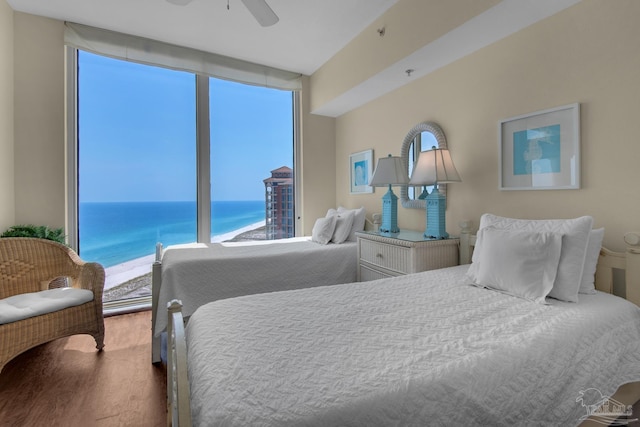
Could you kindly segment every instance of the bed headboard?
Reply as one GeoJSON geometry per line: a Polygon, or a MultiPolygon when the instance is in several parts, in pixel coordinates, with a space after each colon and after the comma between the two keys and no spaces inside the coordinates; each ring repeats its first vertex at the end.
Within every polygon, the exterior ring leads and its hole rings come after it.
{"type": "Polygon", "coordinates": [[[368,220],[370,219],[365,217],[365,230],[370,231],[378,231],[380,225],[382,221],[382,214],[378,213],[373,213],[372,216],[372,220],[368,220]]]}
{"type": "MultiPolygon", "coordinates": [[[[625,234],[624,239],[627,245],[625,252],[615,252],[603,247],[601,250],[597,266],[595,281],[595,286],[597,290],[608,293],[613,294],[614,274],[614,270],[623,270],[625,273],[625,293],[624,297],[640,307],[640,233],[636,232],[630,232],[625,234]]],[[[468,221],[459,222],[460,230],[460,264],[470,264],[472,255],[476,240],[476,236],[471,233],[472,222],[468,221]]]]}

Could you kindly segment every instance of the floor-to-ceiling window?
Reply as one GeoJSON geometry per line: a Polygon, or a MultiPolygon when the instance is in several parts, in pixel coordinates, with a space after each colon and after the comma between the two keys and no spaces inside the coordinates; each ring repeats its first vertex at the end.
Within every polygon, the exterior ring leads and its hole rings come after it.
{"type": "Polygon", "coordinates": [[[198,82],[202,77],[191,73],[129,62],[75,50],[77,54],[77,246],[82,259],[99,262],[106,266],[107,278],[104,301],[150,296],[150,269],[157,241],[165,245],[195,242],[199,237],[198,203],[210,204],[209,235],[199,240],[259,239],[293,237],[293,200],[289,197],[285,222],[292,224],[284,233],[267,233],[272,223],[269,211],[271,192],[276,185],[294,194],[294,93],[208,78],[208,112],[199,112],[198,82]],[[208,123],[210,140],[208,168],[199,168],[198,123],[208,123]],[[202,193],[197,190],[204,183],[210,184],[210,193],[202,193]],[[210,172],[208,177],[197,176],[203,170],[210,172]],[[290,174],[283,178],[282,171],[290,174]]]}
{"type": "Polygon", "coordinates": [[[212,202],[211,219],[211,230],[214,241],[225,240],[229,232],[241,226],[249,239],[268,239],[293,237],[293,209],[276,211],[281,214],[276,218],[275,203],[293,194],[293,97],[291,92],[251,86],[219,79],[209,78],[210,117],[211,197],[212,202]],[[288,221],[292,226],[282,228],[282,220],[288,221]],[[270,232],[277,223],[280,233],[270,232]]]}

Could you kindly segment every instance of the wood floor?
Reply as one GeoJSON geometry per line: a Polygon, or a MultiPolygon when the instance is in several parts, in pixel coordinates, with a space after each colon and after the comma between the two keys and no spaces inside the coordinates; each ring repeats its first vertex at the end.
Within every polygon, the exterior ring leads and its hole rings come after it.
{"type": "Polygon", "coordinates": [[[0,426],[69,426],[166,426],[166,381],[165,366],[152,366],[150,337],[151,313],[147,311],[105,318],[105,350],[99,353],[95,350],[95,342],[91,336],[81,335],[61,339],[42,345],[22,354],[8,363],[0,374],[0,426]]]}

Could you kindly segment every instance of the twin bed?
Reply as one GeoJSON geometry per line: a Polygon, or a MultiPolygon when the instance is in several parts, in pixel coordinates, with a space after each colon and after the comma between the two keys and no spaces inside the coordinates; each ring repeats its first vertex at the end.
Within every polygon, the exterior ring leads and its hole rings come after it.
{"type": "Polygon", "coordinates": [[[325,217],[317,219],[310,236],[263,241],[208,243],[196,243],[170,246],[163,250],[161,243],[156,246],[156,259],[152,267],[152,363],[161,362],[161,337],[167,326],[167,303],[175,299],[182,302],[182,315],[186,319],[202,305],[214,301],[247,295],[355,282],[357,275],[357,240],[356,233],[374,225],[367,221],[365,208],[348,209],[340,206],[336,209],[329,209],[325,217]]]}
{"type": "Polygon", "coordinates": [[[164,250],[158,247],[156,260],[152,269],[152,359],[154,363],[160,362],[161,333],[167,329],[167,302],[176,299],[182,300],[183,316],[187,319],[199,306],[212,301],[260,293],[353,282],[357,276],[357,242],[348,240],[340,244],[318,244],[309,237],[300,237],[269,241],[217,243],[208,244],[200,243],[170,246],[164,250]]]}
{"type": "MultiPolygon", "coordinates": [[[[199,307],[191,316],[185,332],[179,303],[173,301],[169,309],[168,380],[169,416],[173,425],[413,425],[578,425],[589,416],[597,416],[602,423],[630,412],[626,405],[639,399],[640,359],[640,249],[631,246],[624,254],[597,248],[596,291],[588,289],[578,293],[586,263],[577,268],[570,255],[579,245],[586,254],[592,223],[551,224],[551,230],[510,230],[507,237],[500,235],[513,224],[483,219],[473,257],[474,272],[466,265],[369,282],[317,287],[219,300],[199,307]],[[574,280],[565,274],[575,269],[575,302],[536,296],[521,269],[535,271],[546,296],[548,281],[557,286],[559,278],[574,280]],[[615,269],[626,269],[626,300],[611,295],[615,269]],[[545,264],[555,265],[559,274],[551,274],[545,264]],[[526,262],[537,257],[545,258],[532,265],[526,262]]],[[[461,262],[468,263],[476,237],[461,233],[461,262]]]]}

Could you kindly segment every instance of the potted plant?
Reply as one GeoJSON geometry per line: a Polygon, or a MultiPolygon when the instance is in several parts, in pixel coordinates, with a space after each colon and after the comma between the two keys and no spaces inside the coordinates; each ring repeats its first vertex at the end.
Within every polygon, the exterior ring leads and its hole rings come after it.
{"type": "Polygon", "coordinates": [[[47,226],[38,226],[29,224],[27,225],[20,225],[12,226],[0,235],[0,237],[23,237],[38,238],[50,240],[66,245],[64,232],[63,228],[58,228],[52,229],[47,226]]]}

